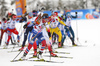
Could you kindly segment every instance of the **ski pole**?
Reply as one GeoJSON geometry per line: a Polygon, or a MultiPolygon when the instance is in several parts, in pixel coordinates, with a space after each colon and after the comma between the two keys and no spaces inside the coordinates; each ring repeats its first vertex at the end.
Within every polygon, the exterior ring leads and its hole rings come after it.
{"type": "MultiPolygon", "coordinates": [[[[14,61],[19,55],[22,51],[20,51],[17,55],[11,62],[15,62],[14,61]]],[[[31,39],[32,41],[37,35],[40,31],[31,39]]]]}
{"type": "Polygon", "coordinates": [[[19,55],[22,51],[20,51],[17,55],[11,62],[15,62],[14,61],[19,55]]]}
{"type": "MultiPolygon", "coordinates": [[[[20,36],[22,36],[23,32],[24,34],[25,29],[22,31],[20,36]]],[[[14,45],[11,51],[12,52],[15,47],[15,45],[14,45]]]]}

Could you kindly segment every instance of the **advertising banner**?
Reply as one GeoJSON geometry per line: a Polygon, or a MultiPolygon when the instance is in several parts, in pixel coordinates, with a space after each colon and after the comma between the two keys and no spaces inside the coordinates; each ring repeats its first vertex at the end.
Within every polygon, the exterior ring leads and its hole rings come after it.
{"type": "Polygon", "coordinates": [[[25,9],[26,4],[26,0],[16,0],[16,7],[17,17],[20,18],[22,17],[20,16],[26,12],[26,7],[25,9]]]}

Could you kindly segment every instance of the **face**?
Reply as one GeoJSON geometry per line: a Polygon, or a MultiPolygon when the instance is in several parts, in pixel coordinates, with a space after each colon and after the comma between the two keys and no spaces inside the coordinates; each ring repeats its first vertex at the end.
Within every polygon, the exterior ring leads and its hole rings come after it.
{"type": "Polygon", "coordinates": [[[8,13],[8,17],[11,17],[12,14],[10,13],[8,13]]]}
{"type": "Polygon", "coordinates": [[[28,18],[31,19],[32,17],[28,15],[28,18]]]}
{"type": "Polygon", "coordinates": [[[69,18],[71,16],[66,16],[69,18]]]}
{"type": "Polygon", "coordinates": [[[54,14],[54,18],[56,16],[55,12],[54,14]]]}
{"type": "Polygon", "coordinates": [[[17,16],[13,16],[12,19],[15,20],[16,20],[17,16]]]}
{"type": "Polygon", "coordinates": [[[58,13],[54,13],[54,16],[58,16],[58,13]]]}
{"type": "Polygon", "coordinates": [[[48,22],[49,21],[48,18],[44,18],[46,19],[42,19],[44,23],[48,22]]]}

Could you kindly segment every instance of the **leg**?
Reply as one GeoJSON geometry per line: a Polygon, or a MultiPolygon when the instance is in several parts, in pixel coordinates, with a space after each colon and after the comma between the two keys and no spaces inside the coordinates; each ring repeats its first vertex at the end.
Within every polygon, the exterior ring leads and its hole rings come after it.
{"type": "Polygon", "coordinates": [[[47,44],[48,49],[51,55],[51,56],[56,57],[57,55],[53,53],[52,49],[52,45],[51,44],[47,44]]]}
{"type": "Polygon", "coordinates": [[[42,54],[44,49],[45,49],[46,43],[46,41],[43,35],[42,36],[42,32],[40,32],[37,36],[39,43],[40,41],[42,45],[40,51],[39,52],[40,56],[42,54]]]}
{"type": "Polygon", "coordinates": [[[11,38],[11,35],[8,35],[8,39],[6,45],[8,45],[11,38]]]}
{"type": "Polygon", "coordinates": [[[62,35],[61,32],[58,27],[55,29],[55,32],[58,36],[59,37],[58,40],[59,44],[58,45],[59,49],[62,45],[61,44],[62,35]]]}
{"type": "Polygon", "coordinates": [[[31,48],[32,48],[34,42],[36,38],[32,39],[31,40],[28,45],[28,46],[25,51],[23,56],[26,56],[31,48]]]}
{"type": "Polygon", "coordinates": [[[28,33],[29,32],[27,28],[24,34],[24,38],[23,42],[22,47],[24,47],[27,39],[28,33]]]}
{"type": "Polygon", "coordinates": [[[13,33],[8,30],[7,32],[8,36],[7,42],[6,45],[10,44],[9,43],[10,38],[11,40],[11,34],[13,33]]]}
{"type": "Polygon", "coordinates": [[[34,51],[33,49],[34,52],[33,57],[37,57],[37,43],[35,39],[35,43],[34,41],[33,45],[34,51]]]}
{"type": "Polygon", "coordinates": [[[0,46],[2,42],[2,39],[4,32],[2,28],[1,30],[1,34],[0,41],[0,46]]]}
{"type": "Polygon", "coordinates": [[[72,42],[72,46],[73,45],[77,46],[76,45],[74,42],[74,38],[75,38],[73,29],[72,28],[72,27],[69,28],[71,35],[72,33],[72,37],[70,38],[72,42]]]}
{"type": "Polygon", "coordinates": [[[53,33],[52,37],[53,45],[55,43],[56,39],[56,33],[53,33]]]}
{"type": "Polygon", "coordinates": [[[62,41],[61,42],[63,47],[63,45],[65,37],[63,29],[61,32],[62,34],[62,41]]]}
{"type": "Polygon", "coordinates": [[[17,35],[17,42],[19,43],[20,42],[20,38],[19,33],[16,29],[17,28],[13,29],[13,33],[17,35]]]}

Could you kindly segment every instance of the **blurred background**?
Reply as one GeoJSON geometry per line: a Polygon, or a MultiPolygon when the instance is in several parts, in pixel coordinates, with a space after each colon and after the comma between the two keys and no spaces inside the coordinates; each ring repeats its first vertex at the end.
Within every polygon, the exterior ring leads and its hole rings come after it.
{"type": "MultiPolygon", "coordinates": [[[[33,9],[38,10],[42,8],[44,8],[46,10],[69,10],[84,9],[93,9],[100,8],[100,0],[26,0],[27,6],[27,12],[33,10],[33,9]]],[[[15,7],[15,1],[17,0],[0,0],[0,17],[5,15],[7,11],[10,11],[11,12],[13,8],[14,10],[12,11],[16,13],[15,10],[16,12],[15,7]]]]}

